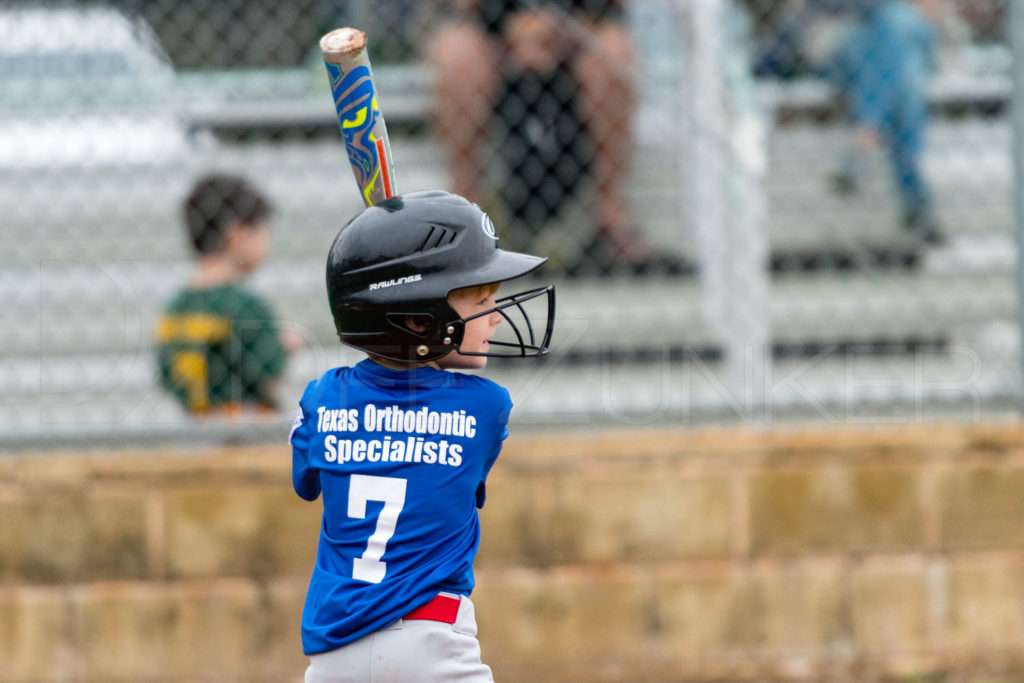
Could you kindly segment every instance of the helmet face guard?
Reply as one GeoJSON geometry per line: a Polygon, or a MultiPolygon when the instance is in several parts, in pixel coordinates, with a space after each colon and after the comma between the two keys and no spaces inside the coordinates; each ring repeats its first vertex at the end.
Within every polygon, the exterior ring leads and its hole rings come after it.
{"type": "Polygon", "coordinates": [[[462,326],[472,320],[490,315],[497,311],[501,315],[515,336],[516,342],[490,339],[489,346],[498,346],[509,350],[496,352],[468,352],[456,347],[456,353],[467,356],[500,357],[539,357],[548,354],[554,325],[555,305],[555,292],[553,284],[547,286],[521,292],[498,299],[495,307],[469,317],[460,319],[462,326]],[[522,304],[546,295],[547,313],[542,337],[538,338],[539,330],[535,330],[529,314],[522,304]],[[519,325],[510,315],[507,309],[514,309],[518,311],[519,325]],[[520,324],[525,328],[521,331],[520,324]]]}

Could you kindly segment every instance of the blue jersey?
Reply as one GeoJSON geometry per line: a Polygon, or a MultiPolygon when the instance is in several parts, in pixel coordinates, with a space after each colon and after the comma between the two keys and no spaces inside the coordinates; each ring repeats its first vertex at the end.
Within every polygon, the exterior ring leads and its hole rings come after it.
{"type": "Polygon", "coordinates": [[[366,360],[355,366],[333,369],[306,387],[290,439],[293,451],[293,487],[302,498],[313,501],[322,493],[324,510],[318,551],[302,618],[303,651],[308,655],[334,650],[389,625],[444,591],[468,595],[474,586],[473,564],[480,537],[478,510],[484,503],[486,477],[501,449],[512,404],[507,390],[486,379],[424,367],[399,372],[366,360]]]}

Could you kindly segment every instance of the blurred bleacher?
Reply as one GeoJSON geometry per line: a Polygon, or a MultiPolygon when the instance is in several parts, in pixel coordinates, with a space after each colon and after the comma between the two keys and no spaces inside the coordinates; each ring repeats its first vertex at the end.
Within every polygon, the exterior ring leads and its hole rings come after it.
{"type": "MultiPolygon", "coordinates": [[[[776,361],[768,411],[752,396],[731,396],[718,377],[722,344],[702,316],[699,275],[564,279],[557,272],[559,326],[552,358],[527,367],[495,362],[488,373],[509,385],[518,406],[516,420],[538,426],[615,420],[625,423],[699,419],[775,420],[783,418],[840,421],[874,413],[908,421],[955,414],[972,420],[981,406],[1007,410],[1016,396],[1010,126],[1000,109],[1009,94],[1006,80],[949,76],[934,85],[935,118],[925,166],[934,186],[947,245],[927,249],[902,234],[884,159],[873,159],[868,186],[856,197],[833,195],[827,182],[845,150],[845,130],[829,112],[831,92],[821,82],[759,83],[759,97],[769,121],[764,186],[771,268],[770,323],[776,361]]],[[[184,117],[221,141],[198,146],[194,154],[152,167],[48,170],[45,184],[24,173],[0,173],[0,205],[7,209],[0,240],[18,247],[0,254],[0,296],[5,336],[0,364],[0,440],[17,444],[164,438],[277,438],[287,430],[292,410],[286,404],[279,418],[248,427],[190,423],[154,385],[151,329],[161,308],[184,279],[190,263],[176,210],[192,179],[209,168],[246,173],[265,187],[277,205],[271,263],[251,283],[310,344],[287,372],[286,403],[298,397],[306,380],[334,365],[359,359],[335,342],[322,285],[324,255],[338,227],[361,208],[343,153],[326,85],[307,69],[182,75],[179,92],[184,117]],[[71,231],[82,239],[60,239],[71,231]]],[[[644,92],[636,129],[638,148],[632,194],[641,227],[655,243],[699,266],[690,219],[685,213],[686,160],[664,142],[684,132],[659,128],[671,122],[662,82],[644,92]]],[[[375,66],[402,192],[448,186],[442,156],[427,124],[429,74],[422,65],[375,66]]]]}

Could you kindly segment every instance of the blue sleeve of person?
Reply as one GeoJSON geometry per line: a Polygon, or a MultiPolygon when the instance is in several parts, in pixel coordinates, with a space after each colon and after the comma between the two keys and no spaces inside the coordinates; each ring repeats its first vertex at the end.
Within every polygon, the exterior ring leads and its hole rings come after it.
{"type": "Polygon", "coordinates": [[[310,382],[300,402],[300,406],[291,430],[289,439],[292,449],[292,469],[293,487],[297,494],[304,499],[310,501],[316,500],[322,492],[318,470],[310,465],[309,457],[310,432],[313,427],[307,408],[307,398],[316,382],[310,382]]]}
{"type": "Polygon", "coordinates": [[[488,453],[482,470],[481,479],[476,491],[476,508],[483,508],[486,498],[486,490],[485,481],[499,454],[505,440],[508,436],[508,423],[513,405],[511,398],[507,390],[499,385],[492,385],[498,389],[495,393],[496,398],[497,432],[499,436],[494,442],[492,450],[488,453]]]}

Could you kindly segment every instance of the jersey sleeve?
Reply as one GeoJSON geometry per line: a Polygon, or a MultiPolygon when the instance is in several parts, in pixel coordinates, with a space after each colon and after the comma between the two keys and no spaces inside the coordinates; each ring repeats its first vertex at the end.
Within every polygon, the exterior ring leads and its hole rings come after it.
{"type": "Polygon", "coordinates": [[[319,471],[310,465],[309,454],[309,448],[313,427],[307,400],[315,383],[311,383],[307,389],[302,399],[290,434],[289,441],[292,448],[292,476],[294,489],[299,496],[306,500],[312,501],[319,497],[321,490],[319,471]]]}
{"type": "Polygon", "coordinates": [[[495,437],[484,463],[479,484],[476,491],[476,508],[483,508],[486,498],[486,479],[498,456],[508,435],[508,423],[513,405],[511,398],[507,390],[500,386],[494,385],[497,390],[495,394],[495,413],[496,417],[495,432],[495,437]]]}

